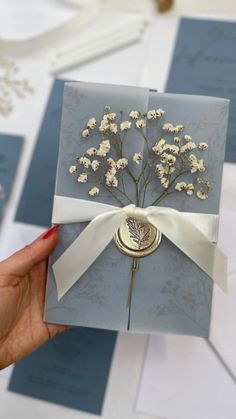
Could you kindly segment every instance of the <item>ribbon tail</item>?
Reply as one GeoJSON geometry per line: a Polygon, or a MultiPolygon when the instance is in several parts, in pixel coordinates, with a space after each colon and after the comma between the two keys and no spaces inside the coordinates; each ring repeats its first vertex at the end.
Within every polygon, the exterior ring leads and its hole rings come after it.
{"type": "Polygon", "coordinates": [[[187,256],[201,268],[223,291],[227,292],[227,259],[223,252],[215,244],[211,242],[205,234],[199,229],[192,222],[179,212],[171,209],[160,210],[159,208],[157,214],[155,208],[151,207],[148,216],[148,220],[154,225],[174,244],[187,256]]]}
{"type": "Polygon", "coordinates": [[[106,247],[112,239],[116,231],[124,221],[126,217],[125,211],[123,209],[119,209],[101,214],[94,218],[78,237],[66,250],[53,265],[52,267],[55,277],[58,296],[58,302],[67,292],[81,277],[106,247]]]}

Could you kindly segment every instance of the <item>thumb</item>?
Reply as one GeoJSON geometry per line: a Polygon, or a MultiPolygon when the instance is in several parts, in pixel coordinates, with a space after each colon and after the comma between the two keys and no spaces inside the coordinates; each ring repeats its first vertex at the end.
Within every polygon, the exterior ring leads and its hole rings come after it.
{"type": "Polygon", "coordinates": [[[8,258],[1,263],[1,271],[7,272],[5,273],[19,276],[23,276],[27,274],[34,266],[47,259],[54,249],[59,241],[59,237],[57,231],[60,225],[56,225],[50,229],[47,233],[42,235],[30,244],[25,247],[8,258]]]}

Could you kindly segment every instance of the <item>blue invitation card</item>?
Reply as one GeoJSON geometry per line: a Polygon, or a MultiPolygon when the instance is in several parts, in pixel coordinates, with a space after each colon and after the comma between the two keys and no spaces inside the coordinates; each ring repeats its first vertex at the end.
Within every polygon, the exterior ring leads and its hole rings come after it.
{"type": "Polygon", "coordinates": [[[99,415],[101,413],[113,352],[111,349],[115,345],[116,334],[108,331],[96,330],[91,330],[84,328],[78,328],[66,332],[58,336],[49,342],[37,351],[16,364],[9,386],[9,390],[22,394],[84,411],[99,415]]]}
{"type": "Polygon", "coordinates": [[[10,195],[13,183],[17,170],[17,168],[23,143],[23,138],[19,136],[10,135],[6,134],[0,134],[0,217],[2,216],[5,205],[10,195]]]}
{"type": "Polygon", "coordinates": [[[236,22],[191,19],[185,18],[180,21],[179,30],[166,89],[167,92],[175,93],[196,94],[200,95],[221,97],[230,99],[230,103],[229,126],[227,138],[225,160],[229,162],[236,162],[236,68],[236,22]]]}
{"type": "Polygon", "coordinates": [[[15,221],[46,227],[51,226],[51,217],[53,196],[54,192],[57,162],[57,158],[59,142],[59,133],[60,127],[64,80],[55,80],[45,112],[31,162],[26,179],[26,181],[17,211],[15,221]]]}

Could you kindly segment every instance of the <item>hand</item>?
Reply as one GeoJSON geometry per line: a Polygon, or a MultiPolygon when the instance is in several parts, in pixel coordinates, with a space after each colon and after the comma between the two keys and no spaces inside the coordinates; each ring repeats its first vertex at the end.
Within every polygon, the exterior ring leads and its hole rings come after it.
{"type": "Polygon", "coordinates": [[[58,333],[66,329],[66,326],[54,325],[50,325],[43,322],[43,311],[47,270],[47,261],[48,257],[57,245],[59,239],[56,226],[45,235],[40,237],[31,244],[0,263],[0,369],[9,365],[29,354],[58,333]]]}

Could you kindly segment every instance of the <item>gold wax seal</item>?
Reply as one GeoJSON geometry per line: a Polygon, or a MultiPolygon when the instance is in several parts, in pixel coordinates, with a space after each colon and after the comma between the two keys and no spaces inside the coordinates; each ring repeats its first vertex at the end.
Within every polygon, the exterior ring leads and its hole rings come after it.
{"type": "Polygon", "coordinates": [[[134,217],[130,217],[126,219],[126,220],[117,231],[114,237],[114,241],[121,252],[129,256],[137,258],[143,257],[147,256],[156,250],[160,244],[161,240],[161,233],[156,227],[151,224],[134,217]]]}

